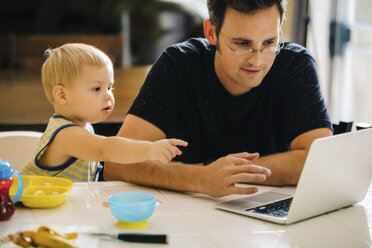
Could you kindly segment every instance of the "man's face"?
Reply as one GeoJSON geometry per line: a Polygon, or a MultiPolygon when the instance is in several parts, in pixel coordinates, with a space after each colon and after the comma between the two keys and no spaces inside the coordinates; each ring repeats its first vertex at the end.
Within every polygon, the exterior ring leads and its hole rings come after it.
{"type": "Polygon", "coordinates": [[[215,69],[218,77],[226,89],[233,95],[241,95],[258,86],[271,68],[275,58],[275,53],[272,48],[277,46],[279,40],[280,24],[280,16],[278,7],[275,5],[270,8],[247,14],[239,12],[227,7],[223,24],[218,38],[216,55],[215,60],[215,69]],[[271,47],[262,52],[258,51],[237,54],[235,49],[243,50],[251,48],[257,50],[265,48],[266,47],[271,47]]]}

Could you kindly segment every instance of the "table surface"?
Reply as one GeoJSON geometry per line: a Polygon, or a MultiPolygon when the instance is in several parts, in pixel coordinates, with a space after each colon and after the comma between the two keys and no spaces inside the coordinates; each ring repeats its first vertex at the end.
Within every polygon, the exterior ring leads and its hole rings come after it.
{"type": "MultiPolygon", "coordinates": [[[[0,222],[0,234],[3,235],[24,230],[34,230],[41,225],[46,225],[53,228],[62,233],[81,231],[100,231],[108,233],[129,232],[159,234],[168,234],[168,245],[117,242],[102,239],[89,235],[82,235],[74,242],[80,247],[197,247],[316,247],[372,247],[371,235],[372,231],[372,185],[365,199],[361,202],[352,206],[290,225],[280,225],[216,209],[214,208],[218,202],[238,198],[243,196],[235,195],[219,198],[214,198],[201,194],[176,192],[146,187],[123,182],[100,182],[96,183],[75,183],[65,202],[59,207],[51,209],[30,209],[17,202],[16,211],[10,221],[0,222]],[[152,194],[162,201],[162,205],[156,208],[154,214],[148,219],[149,227],[144,229],[134,230],[119,229],[115,227],[116,220],[111,214],[108,208],[102,207],[102,202],[106,201],[110,195],[119,192],[144,192],[152,194]]],[[[260,192],[272,190],[289,193],[294,192],[295,187],[273,187],[259,186],[260,192]]],[[[7,247],[17,247],[11,244],[7,247]]]]}

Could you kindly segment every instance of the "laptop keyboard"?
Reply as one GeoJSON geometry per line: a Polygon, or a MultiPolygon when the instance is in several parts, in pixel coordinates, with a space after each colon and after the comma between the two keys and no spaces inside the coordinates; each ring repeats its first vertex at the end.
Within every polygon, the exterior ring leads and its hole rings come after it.
{"type": "Polygon", "coordinates": [[[291,204],[293,198],[290,198],[282,200],[272,203],[253,208],[248,209],[245,211],[251,211],[251,212],[263,214],[278,217],[283,217],[287,216],[289,208],[291,204]]]}

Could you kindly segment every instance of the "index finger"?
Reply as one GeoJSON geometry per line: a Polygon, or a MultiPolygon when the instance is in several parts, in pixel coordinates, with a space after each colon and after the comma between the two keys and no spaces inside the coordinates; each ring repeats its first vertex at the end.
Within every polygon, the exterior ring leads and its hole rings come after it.
{"type": "Polygon", "coordinates": [[[174,139],[169,139],[170,144],[174,146],[187,146],[188,144],[189,143],[183,140],[177,139],[172,138],[174,139]]]}
{"type": "Polygon", "coordinates": [[[254,153],[243,152],[239,153],[230,154],[227,156],[234,157],[242,158],[253,161],[254,160],[258,158],[259,157],[259,153],[254,153]]]}

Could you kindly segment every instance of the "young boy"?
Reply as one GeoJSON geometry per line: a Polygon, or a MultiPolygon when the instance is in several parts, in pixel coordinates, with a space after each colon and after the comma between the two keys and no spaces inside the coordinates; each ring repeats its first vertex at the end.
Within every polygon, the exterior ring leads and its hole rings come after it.
{"type": "Polygon", "coordinates": [[[47,98],[54,107],[55,113],[51,118],[45,131],[40,140],[34,159],[23,168],[22,174],[30,175],[56,176],[70,179],[74,181],[86,181],[90,178],[94,178],[100,161],[110,161],[120,163],[134,163],[146,161],[151,161],[165,165],[182,152],[176,146],[187,146],[187,142],[176,139],[165,139],[154,142],[140,141],[117,137],[106,137],[95,135],[91,124],[103,121],[110,115],[114,107],[113,86],[114,82],[113,67],[112,63],[108,56],[98,49],[89,45],[78,43],[69,43],[55,49],[47,49],[45,53],[47,58],[42,67],[42,81],[47,98]]]}

